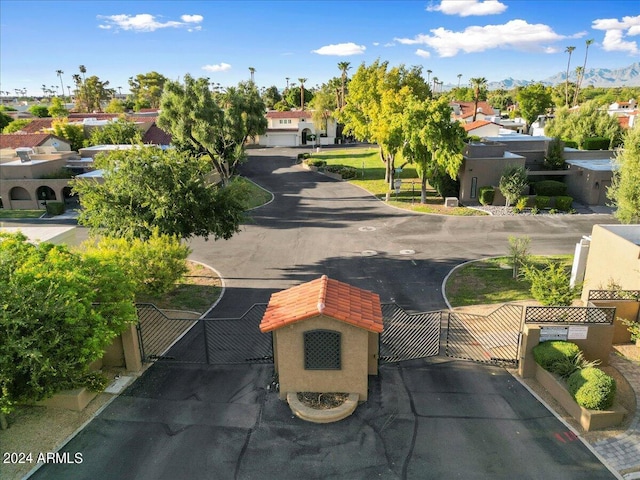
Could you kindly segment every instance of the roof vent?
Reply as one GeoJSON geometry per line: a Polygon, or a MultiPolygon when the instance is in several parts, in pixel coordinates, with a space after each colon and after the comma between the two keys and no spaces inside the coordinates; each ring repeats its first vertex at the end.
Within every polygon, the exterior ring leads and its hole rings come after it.
{"type": "Polygon", "coordinates": [[[20,147],[15,149],[16,154],[17,154],[20,159],[21,163],[27,163],[31,161],[31,159],[30,155],[34,154],[34,150],[32,148],[26,147],[20,147]]]}

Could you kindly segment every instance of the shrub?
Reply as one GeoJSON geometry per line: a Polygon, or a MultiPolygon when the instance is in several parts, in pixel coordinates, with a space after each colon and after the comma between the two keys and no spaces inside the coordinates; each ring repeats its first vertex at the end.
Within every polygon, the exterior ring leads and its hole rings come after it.
{"type": "Polygon", "coordinates": [[[568,196],[559,196],[555,198],[555,204],[557,209],[564,212],[568,211],[572,208],[573,198],[568,196]]]}
{"type": "Polygon", "coordinates": [[[531,283],[531,292],[534,298],[539,301],[542,305],[549,306],[569,306],[581,290],[581,285],[570,286],[570,273],[566,267],[559,263],[549,263],[545,269],[538,269],[530,265],[525,265],[523,268],[524,277],[531,283]]]}
{"type": "Polygon", "coordinates": [[[631,320],[620,318],[619,319],[627,328],[631,335],[631,340],[634,341],[640,340],[640,322],[638,322],[631,320]]]}
{"type": "Polygon", "coordinates": [[[537,195],[535,198],[535,207],[539,209],[539,210],[543,210],[549,207],[550,203],[550,199],[551,200],[549,196],[537,195]]]}
{"type": "Polygon", "coordinates": [[[523,191],[528,185],[527,175],[527,171],[524,166],[518,165],[509,165],[504,168],[499,183],[499,187],[506,200],[506,206],[509,206],[515,202],[521,195],[523,191]]]}
{"type": "Polygon", "coordinates": [[[554,363],[552,367],[554,373],[558,374],[561,377],[566,379],[576,371],[581,369],[595,367],[601,363],[599,360],[589,361],[585,359],[582,352],[578,352],[578,354],[571,358],[570,357],[566,357],[554,363]]]}
{"type": "Polygon", "coordinates": [[[569,391],[579,405],[587,409],[602,410],[608,409],[613,405],[616,389],[616,381],[600,369],[593,367],[578,370],[571,375],[568,379],[567,384],[569,391]]]}
{"type": "Polygon", "coordinates": [[[443,198],[450,197],[458,197],[460,188],[460,182],[456,179],[452,179],[448,174],[437,171],[431,179],[430,183],[437,192],[439,196],[443,198]]]}
{"type": "Polygon", "coordinates": [[[65,212],[65,207],[64,203],[60,202],[47,202],[46,208],[47,214],[54,215],[59,215],[65,212]]]}
{"type": "Polygon", "coordinates": [[[483,205],[492,205],[495,195],[495,189],[490,186],[486,186],[479,189],[479,203],[483,205]]]}
{"type": "Polygon", "coordinates": [[[298,161],[305,160],[310,158],[310,153],[306,152],[305,153],[301,153],[297,154],[297,159],[298,161]]]}
{"type": "Polygon", "coordinates": [[[313,159],[311,158],[306,161],[306,164],[310,166],[321,167],[326,165],[326,161],[325,160],[317,159],[313,159]]]}
{"type": "Polygon", "coordinates": [[[572,140],[564,139],[563,142],[564,142],[564,146],[568,148],[572,148],[577,149],[579,146],[577,142],[572,140]]]}
{"type": "Polygon", "coordinates": [[[567,185],[562,182],[554,180],[546,180],[533,183],[534,193],[537,195],[550,196],[548,197],[558,196],[562,196],[566,194],[567,189],[567,185]]]}
{"type": "Polygon", "coordinates": [[[557,340],[559,341],[551,341],[543,342],[533,348],[533,353],[535,361],[543,368],[548,371],[555,373],[554,366],[559,363],[561,364],[568,361],[573,361],[576,356],[580,353],[580,349],[575,343],[557,340]]]}
{"type": "Polygon", "coordinates": [[[340,174],[343,179],[354,179],[357,175],[357,170],[353,167],[346,166],[340,165],[329,165],[324,168],[325,171],[332,173],[340,174]]]}
{"type": "Polygon", "coordinates": [[[583,150],[608,150],[611,143],[611,138],[599,137],[591,137],[585,139],[583,143],[583,150]]]}
{"type": "Polygon", "coordinates": [[[526,207],[528,201],[527,197],[520,197],[516,202],[514,207],[513,208],[514,212],[516,213],[520,213],[524,211],[526,207]]]}
{"type": "Polygon", "coordinates": [[[536,206],[535,206],[533,207],[532,207],[530,212],[531,212],[532,215],[537,215],[539,213],[540,209],[536,206]]]}

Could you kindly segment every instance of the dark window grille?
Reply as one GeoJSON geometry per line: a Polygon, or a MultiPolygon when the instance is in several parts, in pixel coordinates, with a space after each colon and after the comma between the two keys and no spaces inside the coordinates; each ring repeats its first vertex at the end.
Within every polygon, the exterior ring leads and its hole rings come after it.
{"type": "Polygon", "coordinates": [[[340,332],[325,330],[313,330],[304,333],[304,361],[305,369],[310,370],[337,370],[341,369],[341,336],[340,332]]]}

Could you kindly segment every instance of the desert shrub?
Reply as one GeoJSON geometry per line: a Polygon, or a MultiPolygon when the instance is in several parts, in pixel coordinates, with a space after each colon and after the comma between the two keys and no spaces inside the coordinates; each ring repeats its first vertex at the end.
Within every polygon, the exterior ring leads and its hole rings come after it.
{"type": "Polygon", "coordinates": [[[520,213],[524,211],[526,207],[528,201],[527,197],[520,197],[516,202],[513,208],[513,209],[515,213],[520,213]]]}
{"type": "Polygon", "coordinates": [[[537,195],[535,198],[535,207],[539,209],[539,210],[543,210],[549,207],[551,198],[548,196],[541,195],[537,195]]]}
{"type": "Polygon", "coordinates": [[[550,262],[543,270],[530,265],[525,265],[523,268],[524,277],[531,283],[531,292],[533,297],[543,305],[548,306],[569,306],[581,290],[581,285],[570,286],[570,272],[565,266],[559,263],[550,262]]]}
{"type": "Polygon", "coordinates": [[[575,343],[557,340],[559,341],[551,341],[543,342],[533,348],[534,359],[541,367],[550,372],[557,373],[554,369],[554,365],[568,361],[573,361],[580,352],[579,348],[575,343]]]}
{"type": "Polygon", "coordinates": [[[480,204],[485,205],[492,205],[495,197],[495,189],[490,186],[486,186],[479,189],[479,194],[478,199],[480,204]]]}
{"type": "Polygon", "coordinates": [[[566,194],[567,189],[567,185],[562,182],[554,180],[542,180],[544,181],[535,182],[533,185],[534,193],[537,195],[547,196],[551,197],[556,196],[562,196],[566,194]]]}
{"type": "Polygon", "coordinates": [[[317,159],[313,159],[311,158],[306,161],[306,164],[310,166],[321,167],[326,165],[326,161],[325,160],[317,159]]]}
{"type": "Polygon", "coordinates": [[[555,204],[557,209],[561,211],[568,211],[572,208],[573,198],[568,196],[559,196],[555,198],[555,204]]]}
{"type": "Polygon", "coordinates": [[[619,319],[627,328],[631,335],[631,340],[634,341],[640,340],[640,322],[638,322],[631,320],[620,318],[619,319]]]}
{"type": "Polygon", "coordinates": [[[576,371],[582,369],[595,367],[601,363],[599,360],[589,361],[585,359],[582,352],[578,352],[578,354],[573,357],[565,357],[555,362],[552,367],[554,373],[565,379],[572,375],[576,371]]]}
{"type": "Polygon", "coordinates": [[[357,169],[348,166],[338,165],[329,165],[324,167],[325,171],[332,173],[340,174],[343,179],[354,179],[357,175],[357,169]]]}
{"type": "Polygon", "coordinates": [[[596,367],[580,369],[576,371],[568,378],[567,385],[569,391],[579,405],[587,409],[602,410],[608,409],[613,405],[616,389],[616,383],[613,378],[596,367]]]}
{"type": "Polygon", "coordinates": [[[531,208],[531,214],[533,215],[537,215],[540,211],[540,209],[536,206],[535,206],[531,208]]]}
{"type": "Polygon", "coordinates": [[[611,139],[603,137],[592,137],[590,138],[586,138],[583,143],[583,150],[608,150],[611,143],[611,139]]]}

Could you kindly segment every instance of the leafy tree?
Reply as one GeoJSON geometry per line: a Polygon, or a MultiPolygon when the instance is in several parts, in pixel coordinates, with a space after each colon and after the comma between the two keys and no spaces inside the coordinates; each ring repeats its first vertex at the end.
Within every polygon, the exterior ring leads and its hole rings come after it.
{"type": "Polygon", "coordinates": [[[329,118],[333,117],[334,113],[338,107],[337,98],[331,86],[327,84],[323,84],[321,88],[316,91],[310,104],[310,106],[313,110],[311,115],[315,127],[318,132],[323,131],[327,132],[328,122],[329,118]]]}
{"type": "Polygon", "coordinates": [[[74,190],[79,195],[82,208],[79,219],[80,223],[90,228],[92,233],[102,233],[112,237],[136,238],[149,239],[153,234],[175,236],[186,239],[196,236],[228,239],[239,230],[240,223],[244,217],[244,204],[246,193],[240,184],[233,182],[225,188],[219,188],[211,182],[211,165],[205,156],[193,157],[172,149],[164,152],[154,147],[141,147],[128,150],[119,150],[96,156],[95,167],[103,170],[103,181],[77,178],[71,182],[74,190]]]}
{"type": "Polygon", "coordinates": [[[69,123],[67,117],[52,121],[52,128],[54,134],[69,141],[71,150],[77,151],[85,146],[85,138],[83,126],[69,123]]]}
{"type": "Polygon", "coordinates": [[[141,108],[158,108],[162,94],[167,78],[157,72],[153,71],[145,74],[139,74],[134,77],[130,77],[128,81],[135,105],[149,105],[141,108]]]}
{"type": "Polygon", "coordinates": [[[426,186],[427,182],[434,184],[433,179],[440,174],[448,175],[452,179],[456,178],[463,161],[462,151],[466,134],[460,123],[451,121],[451,111],[448,100],[442,97],[435,101],[430,99],[419,100],[411,96],[406,103],[402,121],[404,130],[403,135],[404,140],[402,150],[403,157],[416,165],[416,169],[421,181],[421,203],[426,203],[426,186]]]}
{"type": "Polygon", "coordinates": [[[90,145],[122,145],[135,143],[139,143],[143,140],[141,133],[135,122],[129,120],[122,116],[115,121],[110,122],[103,126],[92,130],[88,143],[90,145]]]}
{"type": "Polygon", "coordinates": [[[124,102],[123,101],[119,99],[113,98],[106,107],[105,110],[106,113],[123,113],[126,111],[126,107],[124,102]]]}
{"type": "Polygon", "coordinates": [[[21,130],[27,125],[32,122],[32,119],[15,119],[2,128],[2,133],[7,134],[13,133],[17,132],[21,130]]]}
{"type": "Polygon", "coordinates": [[[59,97],[55,97],[51,100],[51,104],[48,109],[49,115],[55,118],[64,117],[69,117],[69,110],[66,109],[62,101],[59,97]]]}
{"type": "Polygon", "coordinates": [[[543,269],[539,269],[531,265],[524,265],[522,269],[525,277],[531,284],[531,292],[534,298],[539,301],[542,305],[549,306],[570,306],[574,298],[578,296],[581,290],[581,285],[570,286],[570,271],[563,265],[556,262],[551,262],[543,269]]]}
{"type": "Polygon", "coordinates": [[[282,100],[282,96],[279,92],[277,87],[275,85],[269,87],[265,89],[264,93],[262,95],[262,99],[267,109],[273,109],[276,104],[282,100]]]}
{"type": "Polygon", "coordinates": [[[28,110],[31,114],[39,118],[42,118],[49,117],[49,110],[47,106],[41,105],[32,105],[28,110]]]}
{"type": "Polygon", "coordinates": [[[0,131],[4,130],[4,128],[8,126],[10,123],[14,121],[14,119],[13,118],[2,111],[0,111],[0,131]]]}
{"type": "Polygon", "coordinates": [[[82,112],[102,112],[102,103],[108,100],[115,94],[115,90],[108,87],[110,81],[102,81],[96,75],[84,79],[84,74],[82,81],[77,74],[73,77],[77,87],[76,100],[76,108],[82,112]]]}
{"type": "Polygon", "coordinates": [[[557,137],[549,143],[548,150],[544,158],[544,163],[545,167],[551,170],[559,170],[563,168],[564,162],[564,145],[562,141],[559,137],[557,137]]]}
{"type": "Polygon", "coordinates": [[[522,165],[508,165],[505,168],[499,181],[499,187],[506,200],[506,206],[509,206],[517,201],[525,187],[528,185],[527,176],[527,170],[522,165]]]}
{"type": "Polygon", "coordinates": [[[529,257],[529,252],[530,238],[527,236],[522,237],[510,236],[508,237],[509,247],[509,256],[511,260],[513,271],[512,269],[514,279],[518,278],[521,268],[526,265],[529,257]]]}
{"type": "Polygon", "coordinates": [[[2,307],[0,311],[0,412],[9,414],[16,402],[35,401],[44,399],[61,390],[79,386],[88,372],[88,365],[103,355],[104,350],[126,325],[137,320],[133,300],[133,285],[129,278],[113,263],[72,252],[65,247],[44,243],[37,245],[30,244],[24,235],[0,233],[0,289],[2,293],[2,307]]]}
{"type": "Polygon", "coordinates": [[[421,66],[408,69],[403,65],[389,69],[388,63],[377,60],[368,66],[362,64],[352,78],[350,82],[345,106],[339,114],[339,120],[345,125],[344,132],[362,141],[370,141],[378,144],[381,161],[385,164],[385,180],[392,186],[396,155],[400,150],[404,142],[402,121],[406,100],[412,96],[419,100],[431,99],[431,90],[422,76],[421,66]]]}
{"type": "Polygon", "coordinates": [[[520,113],[530,126],[535,121],[538,116],[546,113],[547,109],[553,106],[550,88],[540,83],[535,83],[519,89],[517,96],[518,104],[519,102],[520,113]]]}
{"type": "Polygon", "coordinates": [[[619,221],[625,224],[636,223],[640,223],[640,127],[636,126],[626,132],[624,138],[624,148],[618,152],[615,158],[616,167],[613,173],[612,184],[607,193],[608,197],[616,208],[614,214],[619,221]]]}
{"type": "Polygon", "coordinates": [[[621,135],[621,128],[615,117],[609,115],[604,111],[600,110],[596,101],[591,101],[583,103],[577,111],[571,111],[566,107],[562,107],[557,110],[555,114],[555,118],[548,122],[545,128],[545,135],[575,142],[582,148],[586,139],[596,137],[601,137],[610,139],[609,148],[613,148],[620,143],[621,135]]]}
{"type": "MultiPolygon", "coordinates": [[[[284,99],[290,107],[301,108],[301,99],[303,94],[303,90],[297,86],[293,86],[288,89],[284,95],[284,99]]],[[[304,92],[304,99],[306,105],[311,102],[314,95],[312,91],[305,89],[304,92]]]]}
{"type": "Polygon", "coordinates": [[[247,139],[263,133],[268,123],[264,115],[265,107],[256,87],[252,82],[241,82],[237,88],[229,87],[225,93],[216,94],[215,99],[209,88],[209,81],[205,78],[195,79],[187,74],[184,78],[184,84],[172,81],[166,83],[161,102],[161,111],[157,121],[158,126],[172,135],[172,142],[180,151],[188,152],[193,156],[206,156],[215,170],[220,176],[223,185],[227,185],[236,167],[244,158],[244,144],[247,139]]]}
{"type": "Polygon", "coordinates": [[[160,235],[155,232],[146,240],[136,239],[102,237],[85,242],[82,246],[85,252],[110,263],[118,265],[134,283],[136,296],[157,296],[165,294],[175,287],[176,282],[187,272],[186,260],[190,252],[190,248],[182,244],[178,238],[165,235],[160,235]]]}
{"type": "Polygon", "coordinates": [[[506,110],[509,106],[514,104],[514,98],[512,94],[508,91],[504,89],[499,89],[487,92],[487,100],[492,106],[501,110],[506,110]]]}

